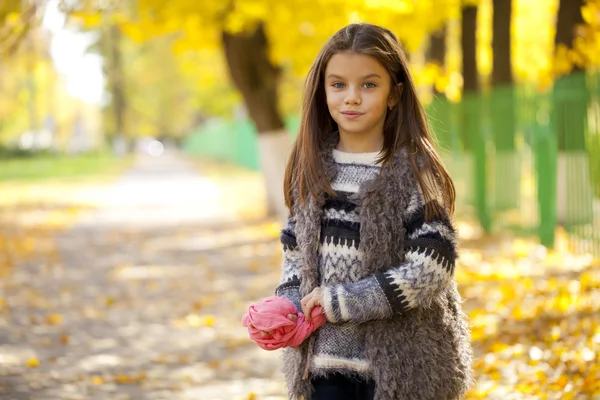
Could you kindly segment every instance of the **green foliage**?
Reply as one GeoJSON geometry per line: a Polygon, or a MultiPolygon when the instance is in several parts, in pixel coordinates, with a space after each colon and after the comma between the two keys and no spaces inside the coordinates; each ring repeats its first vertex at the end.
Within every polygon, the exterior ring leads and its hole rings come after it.
{"type": "Polygon", "coordinates": [[[0,181],[41,181],[50,178],[59,178],[64,179],[98,177],[109,175],[113,172],[121,169],[125,163],[129,162],[129,158],[118,158],[105,151],[96,151],[70,156],[62,154],[54,154],[47,152],[37,153],[14,151],[11,158],[5,159],[0,158],[0,181]]]}

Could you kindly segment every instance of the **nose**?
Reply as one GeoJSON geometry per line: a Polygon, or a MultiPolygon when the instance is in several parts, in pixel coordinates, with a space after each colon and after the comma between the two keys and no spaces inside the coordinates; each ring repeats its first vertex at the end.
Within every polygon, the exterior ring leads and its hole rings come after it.
{"type": "Polygon", "coordinates": [[[349,87],[344,102],[347,105],[359,105],[361,102],[360,96],[357,89],[352,87],[349,87]]]}

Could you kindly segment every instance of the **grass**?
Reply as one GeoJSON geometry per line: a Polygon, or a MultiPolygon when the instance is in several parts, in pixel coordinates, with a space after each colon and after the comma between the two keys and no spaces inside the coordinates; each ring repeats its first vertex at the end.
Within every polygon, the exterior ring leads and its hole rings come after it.
{"type": "Polygon", "coordinates": [[[90,154],[75,155],[71,156],[65,155],[44,155],[29,157],[0,160],[0,182],[11,182],[15,181],[28,182],[44,181],[50,179],[65,179],[94,178],[106,176],[113,176],[119,172],[130,163],[131,157],[118,158],[109,153],[88,153],[90,154]]]}

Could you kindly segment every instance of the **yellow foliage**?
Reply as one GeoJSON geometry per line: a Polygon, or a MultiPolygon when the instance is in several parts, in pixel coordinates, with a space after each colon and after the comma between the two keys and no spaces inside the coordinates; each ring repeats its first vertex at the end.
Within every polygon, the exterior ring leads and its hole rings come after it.
{"type": "Polygon", "coordinates": [[[86,28],[93,28],[97,27],[101,24],[103,17],[102,13],[99,11],[73,11],[70,15],[75,18],[81,21],[86,28]]]}
{"type": "Polygon", "coordinates": [[[581,9],[583,19],[588,25],[593,26],[600,26],[600,3],[596,0],[589,0],[581,9]]]}
{"type": "Polygon", "coordinates": [[[587,0],[581,9],[584,25],[578,28],[578,32],[581,32],[582,36],[575,38],[571,49],[561,44],[555,50],[553,61],[553,73],[555,78],[570,73],[574,67],[584,68],[600,66],[600,0],[587,0]]]}
{"type": "Polygon", "coordinates": [[[5,24],[9,26],[17,26],[20,22],[20,14],[16,12],[11,12],[7,14],[5,18],[5,24]]]}
{"type": "Polygon", "coordinates": [[[122,32],[134,41],[138,43],[142,43],[144,41],[148,39],[148,33],[144,31],[142,27],[138,24],[136,24],[129,22],[125,22],[119,25],[122,32]]]}
{"type": "Polygon", "coordinates": [[[225,9],[224,3],[213,1],[198,3],[187,0],[170,2],[166,5],[161,0],[137,0],[141,18],[133,23],[142,25],[150,23],[160,26],[170,24],[181,28],[185,34],[180,40],[187,44],[175,48],[181,53],[183,48],[192,49],[214,48],[214,44],[219,42],[219,32],[224,30],[234,33],[251,30],[260,22],[264,23],[269,39],[269,55],[275,63],[290,65],[296,74],[304,75],[318,51],[330,35],[343,26],[353,21],[362,21],[376,23],[389,27],[401,38],[408,50],[413,51],[420,46],[425,36],[431,31],[440,27],[459,4],[459,0],[432,0],[416,2],[405,0],[317,0],[310,2],[299,0],[292,0],[284,2],[274,2],[267,0],[239,0],[229,3],[230,9],[225,9]]]}

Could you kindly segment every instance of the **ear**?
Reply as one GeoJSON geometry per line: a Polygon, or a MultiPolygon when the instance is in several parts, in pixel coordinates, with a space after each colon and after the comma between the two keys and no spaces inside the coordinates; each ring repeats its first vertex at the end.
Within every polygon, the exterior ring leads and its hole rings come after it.
{"type": "Polygon", "coordinates": [[[392,92],[389,97],[388,102],[388,108],[391,109],[397,105],[400,101],[402,96],[404,84],[402,83],[398,83],[397,86],[397,90],[392,92]]]}

